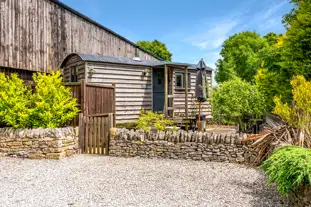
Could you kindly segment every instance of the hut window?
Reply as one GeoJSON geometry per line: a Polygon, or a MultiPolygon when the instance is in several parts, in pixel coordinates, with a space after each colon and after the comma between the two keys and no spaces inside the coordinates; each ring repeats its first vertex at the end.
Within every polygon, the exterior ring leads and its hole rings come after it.
{"type": "MultiPolygon", "coordinates": [[[[185,89],[185,74],[183,73],[175,73],[175,83],[176,89],[185,89]]],[[[188,89],[192,88],[191,87],[191,75],[192,74],[188,73],[188,89]]]]}
{"type": "Polygon", "coordinates": [[[78,82],[78,78],[77,67],[75,66],[71,67],[70,68],[70,82],[78,82]]]}

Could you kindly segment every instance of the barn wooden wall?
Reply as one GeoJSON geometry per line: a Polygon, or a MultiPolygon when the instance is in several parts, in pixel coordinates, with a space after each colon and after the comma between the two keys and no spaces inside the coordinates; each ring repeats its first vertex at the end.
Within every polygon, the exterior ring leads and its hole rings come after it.
{"type": "MultiPolygon", "coordinates": [[[[109,32],[92,23],[89,22],[61,6],[50,0],[0,0],[0,66],[38,71],[47,72],[51,69],[56,69],[64,58],[71,53],[80,53],[127,57],[131,58],[135,56],[136,46],[109,32]]],[[[140,58],[144,60],[155,59],[154,57],[140,50],[139,53],[140,58]]]]}

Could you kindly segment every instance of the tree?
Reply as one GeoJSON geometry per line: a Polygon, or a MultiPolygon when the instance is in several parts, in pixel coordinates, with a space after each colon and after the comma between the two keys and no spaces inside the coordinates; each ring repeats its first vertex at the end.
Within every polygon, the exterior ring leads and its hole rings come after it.
{"type": "Polygon", "coordinates": [[[248,82],[254,82],[254,77],[261,65],[261,58],[263,53],[265,49],[269,47],[268,41],[264,38],[260,37],[259,33],[247,31],[245,32],[239,33],[229,37],[223,44],[222,49],[220,53],[223,58],[219,59],[216,65],[216,71],[215,80],[219,83],[232,79],[232,77],[237,76],[244,80],[248,82]]]}
{"type": "Polygon", "coordinates": [[[284,21],[288,25],[286,35],[283,46],[281,64],[282,68],[281,75],[286,77],[288,86],[292,77],[298,75],[302,75],[309,80],[311,77],[311,0],[296,0],[292,1],[296,6],[294,10],[285,16],[284,21]]]}
{"type": "Polygon", "coordinates": [[[138,41],[137,44],[138,46],[156,56],[157,57],[161,58],[163,60],[172,62],[172,53],[170,53],[165,44],[157,40],[153,40],[155,41],[138,41]]]}
{"type": "MultiPolygon", "coordinates": [[[[274,33],[269,33],[263,37],[267,40],[270,46],[262,50],[261,57],[261,67],[258,71],[255,77],[255,82],[258,89],[264,96],[267,103],[267,108],[269,112],[274,108],[275,104],[274,105],[273,99],[275,96],[279,96],[281,93],[286,94],[290,91],[290,87],[286,84],[280,84],[288,81],[281,76],[280,77],[281,69],[281,65],[280,65],[284,35],[278,35],[274,33]]],[[[286,101],[291,98],[288,96],[284,96],[283,94],[282,100],[286,101]]]]}

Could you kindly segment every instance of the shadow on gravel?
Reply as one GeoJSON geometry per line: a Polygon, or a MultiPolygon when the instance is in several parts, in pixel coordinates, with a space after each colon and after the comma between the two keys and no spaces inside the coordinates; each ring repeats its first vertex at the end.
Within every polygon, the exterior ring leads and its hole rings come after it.
{"type": "Polygon", "coordinates": [[[252,197],[251,204],[252,207],[288,207],[288,205],[281,198],[276,190],[276,187],[272,186],[268,186],[266,183],[266,179],[264,178],[259,178],[261,179],[257,179],[255,182],[251,182],[243,181],[239,182],[236,180],[232,181],[230,184],[238,186],[238,188],[243,189],[244,194],[252,197]]]}

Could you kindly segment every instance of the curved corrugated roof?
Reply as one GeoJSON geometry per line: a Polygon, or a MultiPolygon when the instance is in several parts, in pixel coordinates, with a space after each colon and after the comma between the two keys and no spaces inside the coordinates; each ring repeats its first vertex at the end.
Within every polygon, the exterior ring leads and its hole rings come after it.
{"type": "MultiPolygon", "coordinates": [[[[106,56],[102,56],[90,54],[78,54],[74,53],[67,56],[62,63],[60,67],[62,68],[64,65],[69,59],[71,57],[74,55],[78,55],[81,59],[82,61],[93,62],[113,63],[118,64],[136,65],[147,66],[151,67],[168,65],[183,66],[188,67],[188,69],[196,69],[196,65],[192,64],[185,63],[173,62],[154,60],[135,60],[131,58],[123,57],[106,56]]],[[[208,66],[206,70],[213,71],[213,69],[209,67],[208,66]]]]}

